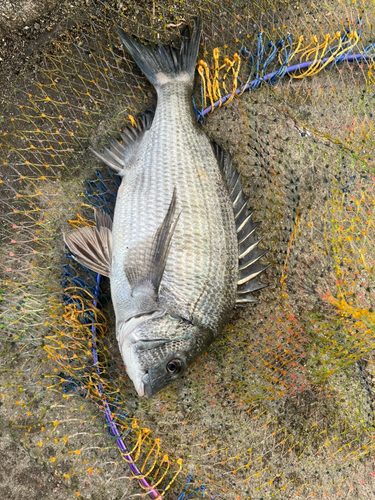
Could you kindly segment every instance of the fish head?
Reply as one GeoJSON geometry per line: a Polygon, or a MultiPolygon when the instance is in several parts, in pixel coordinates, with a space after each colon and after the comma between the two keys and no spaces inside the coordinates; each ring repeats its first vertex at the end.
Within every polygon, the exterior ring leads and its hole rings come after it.
{"type": "Polygon", "coordinates": [[[134,384],[139,396],[145,396],[149,398],[158,392],[169,383],[183,375],[189,365],[209,343],[207,331],[183,319],[165,314],[156,314],[141,318],[137,318],[134,322],[134,327],[122,344],[119,339],[120,348],[127,372],[134,384]]]}

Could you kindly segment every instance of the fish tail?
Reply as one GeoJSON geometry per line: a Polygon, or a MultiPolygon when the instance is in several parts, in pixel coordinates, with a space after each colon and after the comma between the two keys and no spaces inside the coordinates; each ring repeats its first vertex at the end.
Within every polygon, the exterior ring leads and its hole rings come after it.
{"type": "Polygon", "coordinates": [[[119,28],[120,37],[126,49],[130,54],[140,69],[157,90],[165,83],[176,81],[184,81],[188,84],[193,84],[196,61],[198,53],[201,33],[201,20],[195,17],[194,26],[190,37],[190,31],[188,26],[185,26],[181,33],[182,42],[179,50],[169,45],[164,45],[158,44],[155,46],[143,44],[139,39],[129,35],[123,30],[119,28]]]}

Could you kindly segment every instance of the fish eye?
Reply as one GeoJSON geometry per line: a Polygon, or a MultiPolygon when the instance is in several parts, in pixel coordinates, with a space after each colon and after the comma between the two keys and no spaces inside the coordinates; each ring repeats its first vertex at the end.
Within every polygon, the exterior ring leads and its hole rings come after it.
{"type": "Polygon", "coordinates": [[[175,375],[179,373],[181,369],[182,365],[182,363],[180,359],[172,359],[167,363],[166,368],[169,374],[175,375]]]}

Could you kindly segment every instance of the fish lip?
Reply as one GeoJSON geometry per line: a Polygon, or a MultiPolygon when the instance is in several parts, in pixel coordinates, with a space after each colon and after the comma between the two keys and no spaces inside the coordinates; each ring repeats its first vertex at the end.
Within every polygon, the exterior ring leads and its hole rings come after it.
{"type": "Polygon", "coordinates": [[[147,372],[143,377],[142,379],[144,391],[144,394],[148,399],[152,397],[153,393],[152,387],[149,374],[147,372]]]}
{"type": "Polygon", "coordinates": [[[141,382],[142,383],[138,386],[137,390],[138,396],[142,397],[143,396],[145,395],[145,387],[143,383],[141,382]]]}

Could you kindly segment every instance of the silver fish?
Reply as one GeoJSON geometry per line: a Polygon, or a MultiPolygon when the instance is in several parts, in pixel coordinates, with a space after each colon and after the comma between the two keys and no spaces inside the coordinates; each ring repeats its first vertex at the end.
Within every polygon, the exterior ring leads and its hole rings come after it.
{"type": "Polygon", "coordinates": [[[191,36],[187,26],[181,34],[182,41],[180,50],[168,45],[147,46],[120,29],[120,37],[126,49],[157,91],[157,107],[154,115],[148,111],[138,120],[137,128],[127,127],[121,134],[121,142],[113,140],[103,154],[93,152],[123,178],[117,196],[113,224],[108,216],[96,213],[96,229],[85,228],[64,234],[65,241],[76,260],[94,271],[110,278],[111,293],[116,319],[116,333],[120,351],[127,371],[139,395],[150,397],[183,373],[187,367],[217,337],[235,305],[256,301],[252,292],[265,286],[257,277],[266,268],[257,261],[267,252],[256,247],[259,242],[254,233],[257,226],[247,208],[248,199],[242,191],[239,175],[232,165],[231,156],[215,144],[211,144],[196,123],[191,100],[201,29],[199,20],[195,20],[191,36]]]}

